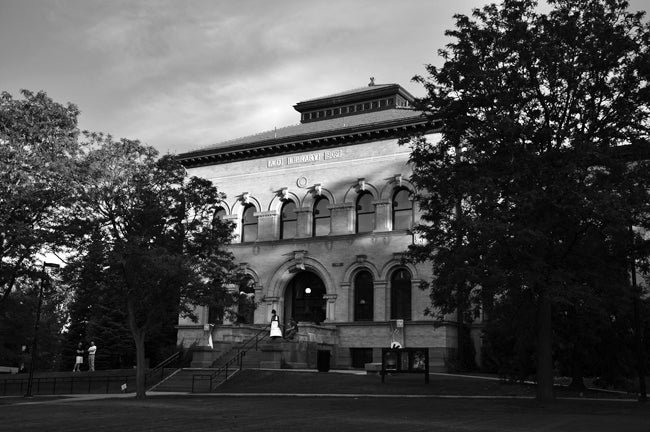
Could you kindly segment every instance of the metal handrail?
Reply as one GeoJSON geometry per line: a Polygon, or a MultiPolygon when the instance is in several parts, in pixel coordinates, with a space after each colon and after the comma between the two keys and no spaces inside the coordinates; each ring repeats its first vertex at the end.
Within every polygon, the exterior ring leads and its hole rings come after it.
{"type": "Polygon", "coordinates": [[[171,355],[167,358],[161,362],[155,367],[146,373],[145,378],[146,383],[156,374],[160,371],[160,379],[157,381],[161,381],[164,377],[164,370],[166,366],[179,359],[181,355],[181,351],[179,350],[171,355]]]}
{"type": "Polygon", "coordinates": [[[214,390],[214,381],[220,374],[225,372],[225,380],[228,380],[228,368],[234,363],[238,363],[238,370],[241,370],[243,365],[243,358],[249,350],[253,348],[253,342],[254,344],[254,349],[257,350],[259,343],[268,336],[268,329],[263,328],[250,338],[242,345],[238,349],[236,354],[222,366],[212,373],[210,374],[194,374],[192,377],[192,392],[195,392],[195,383],[197,379],[202,380],[210,380],[210,391],[214,390]],[[263,332],[264,334],[261,338],[259,337],[263,332]]]}
{"type": "Polygon", "coordinates": [[[248,347],[246,346],[254,340],[255,342],[255,351],[256,349],[257,351],[259,342],[263,340],[269,335],[268,330],[267,328],[264,328],[259,331],[252,337],[248,340],[240,347],[239,347],[238,351],[248,351],[248,350],[253,347],[248,347]],[[258,336],[263,333],[265,335],[260,338],[258,336]]]}

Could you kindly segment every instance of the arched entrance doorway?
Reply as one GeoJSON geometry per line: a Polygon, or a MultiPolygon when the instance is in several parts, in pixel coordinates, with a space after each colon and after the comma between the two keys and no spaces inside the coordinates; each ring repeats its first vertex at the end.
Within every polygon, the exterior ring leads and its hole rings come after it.
{"type": "Polygon", "coordinates": [[[319,324],[325,320],[326,314],[326,300],[323,298],[326,293],[325,285],[319,276],[309,271],[300,271],[294,275],[289,282],[285,291],[285,311],[283,319],[287,322],[292,317],[299,322],[311,322],[319,324]]]}

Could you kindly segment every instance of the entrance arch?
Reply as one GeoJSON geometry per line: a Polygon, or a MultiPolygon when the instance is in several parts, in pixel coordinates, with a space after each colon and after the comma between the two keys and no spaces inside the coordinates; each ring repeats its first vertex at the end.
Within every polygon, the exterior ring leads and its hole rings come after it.
{"type": "Polygon", "coordinates": [[[299,322],[311,322],[319,324],[325,320],[326,316],[326,300],[324,296],[326,293],[326,288],[324,283],[318,275],[309,271],[303,270],[295,274],[289,281],[286,287],[284,295],[284,315],[286,320],[292,317],[299,322]]]}

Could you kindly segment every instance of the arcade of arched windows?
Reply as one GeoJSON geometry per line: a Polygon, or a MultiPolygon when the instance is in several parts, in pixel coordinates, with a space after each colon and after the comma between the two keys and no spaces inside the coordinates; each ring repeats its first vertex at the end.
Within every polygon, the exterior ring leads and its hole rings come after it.
{"type": "Polygon", "coordinates": [[[346,274],[344,284],[349,289],[350,321],[377,321],[402,319],[407,320],[413,320],[413,302],[414,294],[419,288],[419,281],[416,276],[415,269],[410,266],[390,264],[387,270],[379,274],[370,263],[366,263],[351,268],[346,274]],[[375,300],[376,288],[385,290],[386,303],[382,300],[383,296],[375,300]]]}
{"type": "Polygon", "coordinates": [[[334,235],[355,234],[408,230],[414,223],[416,218],[413,199],[413,188],[409,183],[397,177],[380,190],[362,180],[351,186],[345,194],[343,203],[337,203],[332,193],[319,185],[311,190],[302,198],[284,188],[270,202],[266,211],[262,211],[262,204],[246,193],[232,207],[232,214],[228,214],[227,206],[220,206],[214,216],[235,222],[238,238],[241,243],[269,240],[283,240],[334,235]]]}

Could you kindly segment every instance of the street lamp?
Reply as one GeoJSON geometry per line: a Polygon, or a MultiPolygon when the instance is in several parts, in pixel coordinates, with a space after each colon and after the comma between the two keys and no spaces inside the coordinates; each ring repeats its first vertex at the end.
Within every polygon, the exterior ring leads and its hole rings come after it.
{"type": "Polygon", "coordinates": [[[45,269],[46,267],[55,268],[59,268],[59,264],[43,262],[40,281],[36,314],[36,318],[34,328],[34,332],[31,351],[31,361],[28,380],[27,391],[24,397],[32,397],[32,390],[33,376],[35,361],[35,357],[37,346],[37,341],[42,303],[43,295],[43,289],[44,279],[46,275],[45,269]]]}

